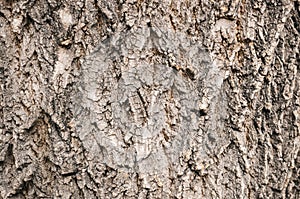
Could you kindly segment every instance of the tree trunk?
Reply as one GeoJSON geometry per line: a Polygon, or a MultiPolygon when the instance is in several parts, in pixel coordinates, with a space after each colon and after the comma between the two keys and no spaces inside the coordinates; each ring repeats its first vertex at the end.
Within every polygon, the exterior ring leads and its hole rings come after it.
{"type": "Polygon", "coordinates": [[[300,198],[300,136],[300,74],[299,44],[300,38],[300,1],[281,0],[263,1],[237,0],[207,1],[110,0],[71,0],[67,1],[45,0],[30,1],[22,0],[0,0],[0,71],[1,81],[0,198],[221,198],[300,198]]]}

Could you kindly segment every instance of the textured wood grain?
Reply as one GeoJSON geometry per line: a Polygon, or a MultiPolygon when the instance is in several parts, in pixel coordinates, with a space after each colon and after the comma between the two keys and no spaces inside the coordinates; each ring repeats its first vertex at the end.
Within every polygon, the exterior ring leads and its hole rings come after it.
{"type": "Polygon", "coordinates": [[[300,112],[299,63],[300,2],[294,0],[259,1],[241,0],[204,1],[130,0],[126,1],[74,0],[65,1],[47,0],[32,1],[18,0],[0,0],[0,105],[1,109],[0,126],[0,198],[211,198],[300,198],[299,175],[300,156],[299,119],[300,112]]]}

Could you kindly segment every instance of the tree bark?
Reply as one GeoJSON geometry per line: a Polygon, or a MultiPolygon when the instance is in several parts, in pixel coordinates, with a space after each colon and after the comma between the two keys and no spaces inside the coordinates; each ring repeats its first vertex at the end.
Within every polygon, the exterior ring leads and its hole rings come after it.
{"type": "Polygon", "coordinates": [[[0,74],[1,78],[0,169],[0,198],[204,198],[300,198],[300,135],[300,74],[299,44],[300,38],[300,1],[283,0],[261,1],[240,0],[204,1],[113,0],[109,1],[93,0],[35,0],[0,0],[0,74]]]}

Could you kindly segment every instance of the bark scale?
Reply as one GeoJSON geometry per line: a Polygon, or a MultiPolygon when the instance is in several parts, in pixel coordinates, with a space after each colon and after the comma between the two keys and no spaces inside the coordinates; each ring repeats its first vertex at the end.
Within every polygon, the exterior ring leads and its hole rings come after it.
{"type": "Polygon", "coordinates": [[[1,0],[0,5],[0,74],[1,78],[0,189],[0,198],[299,198],[300,139],[299,134],[300,95],[299,84],[299,54],[300,10],[298,1],[252,1],[248,0],[196,1],[143,1],[139,0],[117,1],[78,0],[60,1],[50,0],[28,1],[1,0]]]}

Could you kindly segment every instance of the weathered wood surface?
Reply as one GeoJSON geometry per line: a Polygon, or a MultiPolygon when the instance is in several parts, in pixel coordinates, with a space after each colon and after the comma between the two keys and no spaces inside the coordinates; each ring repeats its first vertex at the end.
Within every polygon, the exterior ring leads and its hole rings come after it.
{"type": "Polygon", "coordinates": [[[300,61],[299,57],[300,1],[252,1],[248,0],[196,1],[149,1],[133,0],[123,1],[71,0],[67,1],[45,0],[34,1],[16,0],[0,0],[0,74],[1,78],[0,157],[0,198],[204,198],[300,198],[299,116],[300,112],[300,61]]]}

